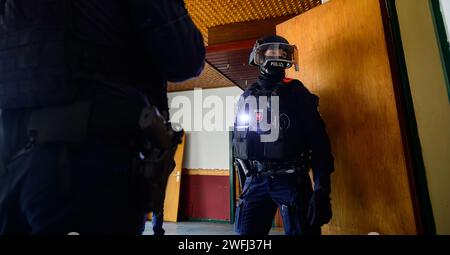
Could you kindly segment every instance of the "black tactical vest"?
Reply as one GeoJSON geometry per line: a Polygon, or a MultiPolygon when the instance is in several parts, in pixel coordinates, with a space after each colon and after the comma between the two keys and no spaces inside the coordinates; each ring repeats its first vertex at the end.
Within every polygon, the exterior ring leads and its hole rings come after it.
{"type": "Polygon", "coordinates": [[[271,109],[259,109],[258,113],[247,108],[238,108],[237,116],[237,120],[234,131],[233,144],[234,156],[244,160],[252,160],[276,162],[279,161],[294,161],[300,158],[301,154],[306,151],[302,126],[303,121],[299,100],[302,100],[301,89],[303,86],[297,79],[290,81],[285,81],[281,82],[271,90],[267,90],[258,84],[254,84],[249,90],[244,93],[243,98],[250,96],[258,98],[262,96],[279,96],[279,118],[278,116],[280,130],[278,139],[276,141],[267,143],[261,141],[261,135],[269,133],[260,130],[252,131],[251,126],[252,119],[260,119],[262,114],[268,114],[268,119],[271,119],[271,109]],[[250,123],[248,127],[240,123],[239,119],[242,114],[249,114],[250,123]]]}
{"type": "Polygon", "coordinates": [[[110,81],[120,83],[140,89],[144,86],[148,86],[156,78],[152,76],[149,60],[138,51],[139,47],[134,45],[136,40],[130,36],[129,42],[119,47],[105,47],[76,38],[71,31],[72,11],[72,0],[0,0],[0,109],[32,108],[64,104],[71,102],[75,99],[80,88],[80,84],[86,84],[86,82],[74,82],[75,79],[110,81]]]}

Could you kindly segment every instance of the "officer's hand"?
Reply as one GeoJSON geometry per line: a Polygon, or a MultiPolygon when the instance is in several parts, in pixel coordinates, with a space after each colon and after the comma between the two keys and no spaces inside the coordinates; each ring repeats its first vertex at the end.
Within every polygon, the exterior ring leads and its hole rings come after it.
{"type": "Polygon", "coordinates": [[[320,227],[326,224],[331,220],[332,216],[331,200],[329,194],[319,191],[315,191],[312,196],[309,204],[309,208],[307,214],[307,218],[311,225],[311,226],[315,226],[320,227]]]}

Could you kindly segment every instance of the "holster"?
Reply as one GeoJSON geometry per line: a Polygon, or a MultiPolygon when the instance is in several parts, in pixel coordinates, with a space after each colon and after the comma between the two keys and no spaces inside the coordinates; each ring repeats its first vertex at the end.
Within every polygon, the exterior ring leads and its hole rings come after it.
{"type": "Polygon", "coordinates": [[[175,161],[173,160],[176,150],[176,146],[173,148],[164,152],[155,149],[153,152],[148,152],[144,159],[138,158],[134,159],[134,169],[136,184],[138,200],[142,211],[146,213],[153,212],[159,212],[163,207],[167,183],[170,175],[175,167],[175,161]]]}
{"type": "Polygon", "coordinates": [[[170,175],[175,167],[174,157],[179,143],[181,143],[184,132],[181,128],[175,130],[170,123],[166,122],[153,106],[143,110],[140,121],[143,136],[141,140],[141,145],[139,149],[140,153],[133,161],[133,172],[135,176],[136,185],[140,206],[144,212],[159,212],[163,207],[167,183],[170,175]]]}

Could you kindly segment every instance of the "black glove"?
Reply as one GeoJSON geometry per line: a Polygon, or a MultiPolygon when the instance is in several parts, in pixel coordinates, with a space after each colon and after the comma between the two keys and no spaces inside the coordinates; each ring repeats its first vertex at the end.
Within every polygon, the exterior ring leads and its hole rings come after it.
{"type": "Polygon", "coordinates": [[[326,224],[331,220],[332,216],[331,199],[328,193],[320,191],[315,191],[310,199],[309,206],[307,214],[307,218],[312,227],[313,226],[320,227],[326,224]]]}

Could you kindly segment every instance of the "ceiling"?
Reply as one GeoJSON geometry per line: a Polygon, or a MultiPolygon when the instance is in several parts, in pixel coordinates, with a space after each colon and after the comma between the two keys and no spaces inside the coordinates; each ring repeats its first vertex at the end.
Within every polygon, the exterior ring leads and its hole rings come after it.
{"type": "MultiPolygon", "coordinates": [[[[208,32],[210,28],[230,24],[251,21],[266,20],[279,17],[297,15],[302,13],[321,4],[321,0],[185,0],[186,7],[191,15],[192,19],[202,33],[205,41],[205,45],[208,45],[208,32]]],[[[241,72],[237,70],[242,59],[248,60],[248,49],[238,48],[228,52],[231,56],[226,56],[222,53],[207,48],[207,58],[213,59],[213,61],[208,61],[203,72],[199,77],[189,81],[177,84],[169,83],[169,91],[189,90],[195,88],[211,88],[233,86],[237,85],[241,86],[247,81],[249,77],[255,75],[255,71],[245,71],[241,72]],[[228,65],[225,60],[231,57],[238,60],[239,61],[228,65]],[[209,64],[218,60],[220,64],[216,66],[209,64]],[[226,73],[231,70],[233,75],[226,73]],[[238,57],[241,54],[245,54],[245,56],[238,57]]]]}
{"type": "Polygon", "coordinates": [[[255,20],[263,20],[282,16],[299,14],[319,5],[322,1],[318,0],[185,0],[186,7],[188,10],[194,22],[202,33],[207,43],[208,39],[208,28],[216,26],[255,20]]]}
{"type": "Polygon", "coordinates": [[[248,65],[249,57],[254,44],[254,40],[248,40],[246,41],[240,41],[235,43],[231,43],[209,46],[207,51],[206,58],[214,67],[235,84],[243,89],[254,83],[259,75],[259,71],[257,67],[248,65]]]}
{"type": "Polygon", "coordinates": [[[211,88],[230,87],[235,85],[231,80],[227,78],[222,74],[214,68],[210,64],[206,63],[205,68],[200,76],[196,78],[180,83],[168,83],[168,91],[171,92],[191,90],[195,88],[204,88],[202,89],[211,88]]]}

